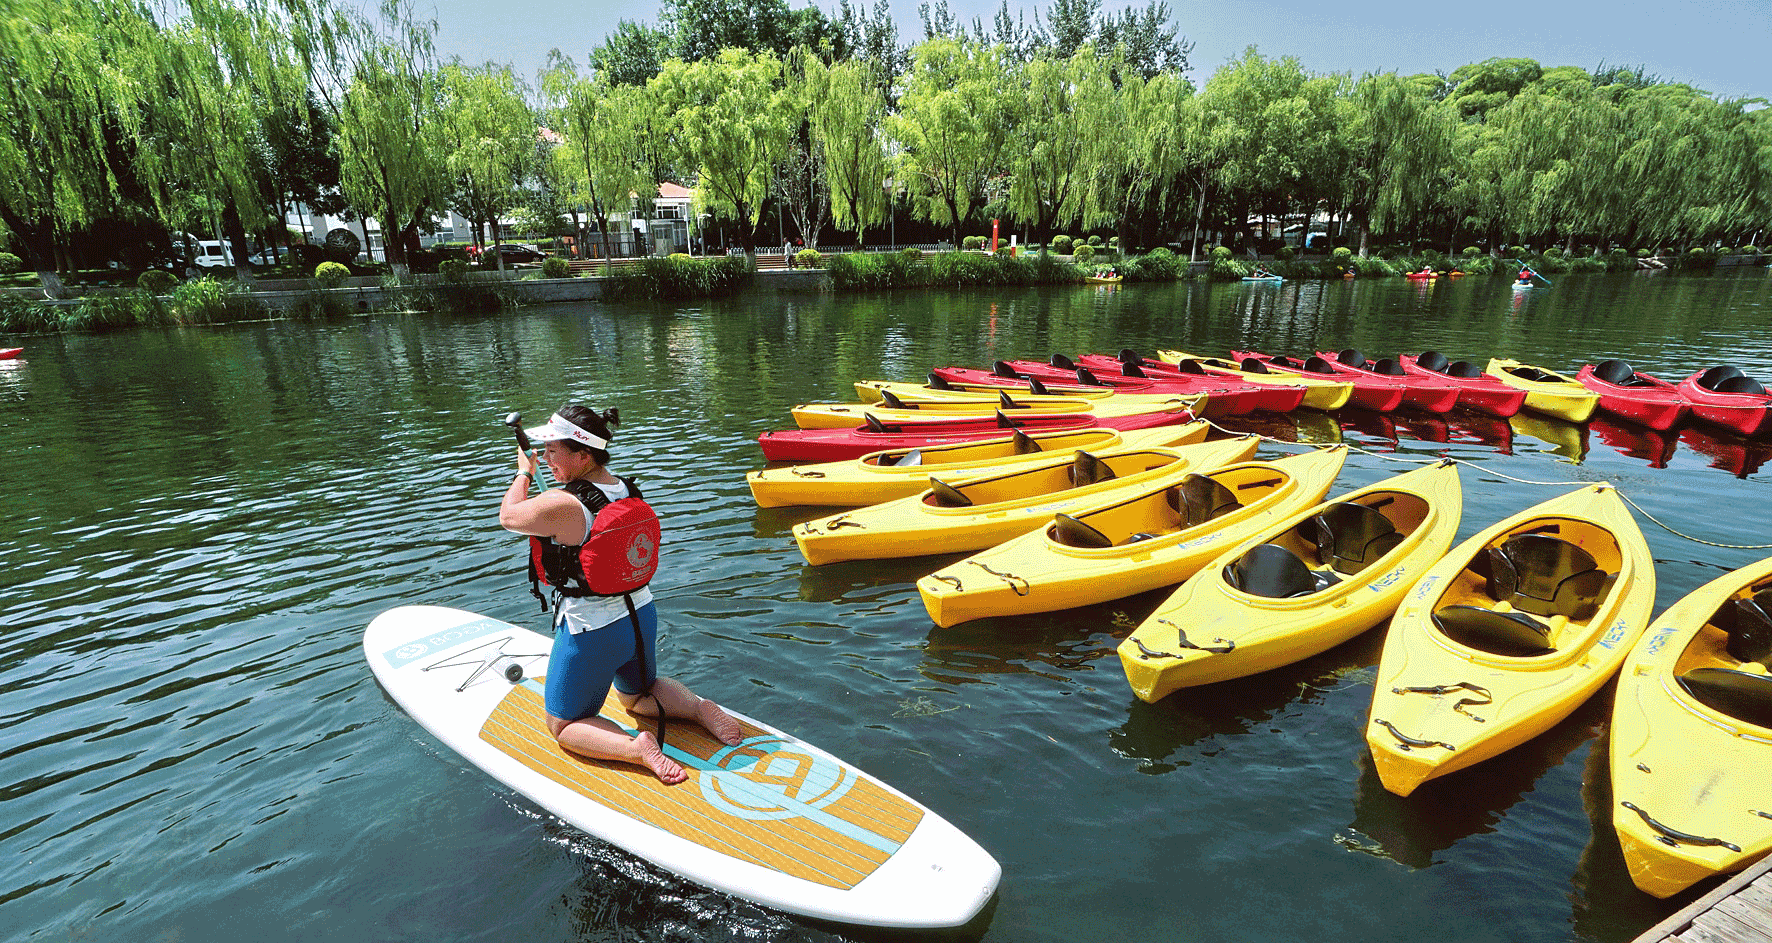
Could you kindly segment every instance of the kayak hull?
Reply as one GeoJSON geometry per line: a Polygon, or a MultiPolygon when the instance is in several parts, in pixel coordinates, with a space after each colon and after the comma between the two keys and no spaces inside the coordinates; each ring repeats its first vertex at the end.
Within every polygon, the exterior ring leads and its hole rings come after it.
{"type": "Polygon", "coordinates": [[[1485,372],[1502,383],[1527,392],[1524,408],[1573,423],[1585,423],[1598,407],[1599,397],[1574,379],[1553,371],[1505,358],[1491,358],[1485,372]],[[1515,372],[1523,370],[1551,378],[1544,380],[1531,379],[1515,372]]]}
{"type": "Polygon", "coordinates": [[[1608,382],[1595,375],[1595,365],[1589,364],[1579,370],[1575,378],[1587,389],[1599,396],[1598,408],[1621,419],[1660,431],[1666,431],[1685,419],[1690,410],[1690,404],[1675,385],[1643,373],[1635,373],[1643,385],[1621,385],[1608,382]]]}
{"type": "MultiPolygon", "coordinates": [[[[1140,369],[1152,379],[1172,381],[1195,387],[1211,395],[1221,390],[1231,390],[1237,393],[1238,408],[1242,413],[1253,412],[1289,413],[1299,407],[1304,401],[1306,389],[1300,384],[1266,384],[1251,382],[1244,377],[1219,372],[1185,373],[1173,364],[1147,361],[1140,369]]],[[[1098,375],[1108,371],[1124,377],[1124,364],[1117,359],[1091,353],[1078,358],[1079,364],[1090,369],[1098,375]]]]}
{"type": "Polygon", "coordinates": [[[1407,373],[1400,376],[1345,364],[1338,361],[1334,352],[1318,352],[1317,356],[1324,358],[1338,373],[1364,377],[1374,382],[1391,382],[1404,388],[1403,406],[1439,414],[1450,412],[1460,401],[1461,389],[1443,379],[1407,373]]]}
{"type": "Polygon", "coordinates": [[[1698,371],[1679,383],[1677,389],[1691,404],[1691,417],[1703,422],[1733,430],[1745,436],[1754,437],[1772,432],[1772,397],[1753,394],[1720,392],[1706,388],[1698,382],[1706,371],[1698,371]]]}
{"type": "Polygon", "coordinates": [[[1487,375],[1475,378],[1457,377],[1429,370],[1419,364],[1416,355],[1399,355],[1398,362],[1406,372],[1426,377],[1434,377],[1456,386],[1459,392],[1458,406],[1500,418],[1509,418],[1517,414],[1524,406],[1527,395],[1526,391],[1508,386],[1487,375]]]}
{"type": "Polygon", "coordinates": [[[1274,358],[1256,351],[1231,351],[1232,358],[1240,362],[1251,358],[1262,361],[1270,370],[1302,376],[1314,376],[1347,381],[1352,385],[1347,406],[1381,412],[1395,411],[1403,405],[1405,391],[1401,385],[1374,381],[1369,378],[1331,371],[1330,373],[1316,373],[1274,362],[1274,358]]]}
{"type": "Polygon", "coordinates": [[[1245,371],[1235,362],[1199,357],[1186,352],[1170,350],[1158,350],[1158,357],[1163,362],[1177,365],[1185,361],[1196,362],[1209,373],[1237,377],[1256,384],[1301,385],[1306,389],[1300,403],[1303,407],[1321,411],[1333,411],[1348,406],[1353,390],[1353,384],[1327,376],[1310,376],[1298,374],[1264,374],[1245,371]]]}
{"type": "MultiPolygon", "coordinates": [[[[920,424],[914,429],[901,428],[884,433],[870,431],[863,427],[844,429],[785,430],[762,433],[757,439],[768,461],[821,462],[857,458],[876,451],[911,449],[973,441],[1003,436],[1009,430],[991,420],[964,419],[920,424]]],[[[1189,410],[1179,407],[1172,410],[1099,420],[1090,415],[1026,421],[1018,427],[1025,432],[1071,430],[1096,427],[1126,431],[1187,422],[1195,418],[1189,410]]]]}

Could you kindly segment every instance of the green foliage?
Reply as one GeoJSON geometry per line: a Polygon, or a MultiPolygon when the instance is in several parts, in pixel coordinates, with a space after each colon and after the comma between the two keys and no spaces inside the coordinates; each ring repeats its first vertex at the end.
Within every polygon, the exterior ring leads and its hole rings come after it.
{"type": "Polygon", "coordinates": [[[1348,264],[1353,254],[1351,248],[1344,246],[1334,248],[1331,254],[1331,258],[1334,262],[1339,263],[1344,265],[1348,264]]]}
{"type": "Polygon", "coordinates": [[[0,293],[0,332],[23,334],[56,332],[63,328],[54,308],[48,305],[11,294],[0,293]]]}
{"type": "Polygon", "coordinates": [[[961,246],[962,250],[974,251],[981,250],[985,247],[986,241],[985,236],[976,235],[972,236],[967,236],[962,239],[961,246]]]}
{"type": "Polygon", "coordinates": [[[171,291],[179,281],[174,276],[167,272],[157,269],[149,269],[142,272],[137,279],[137,287],[153,295],[164,295],[171,291]]]}
{"type": "Polygon", "coordinates": [[[1510,252],[1513,257],[1517,259],[1524,259],[1529,253],[1525,246],[1516,245],[1511,247],[1510,252]]]}
{"type": "Polygon", "coordinates": [[[1463,250],[1462,255],[1467,259],[1472,259],[1483,255],[1482,250],[1476,246],[1468,246],[1463,250]]]}
{"type": "Polygon", "coordinates": [[[1090,235],[1087,241],[1089,245],[1098,248],[1103,245],[1103,238],[1099,235],[1090,235]]]}
{"type": "Polygon", "coordinates": [[[171,315],[154,295],[139,289],[131,290],[107,291],[88,296],[72,312],[63,315],[64,329],[97,332],[111,331],[142,326],[154,326],[168,323],[171,315]]]}
{"type": "Polygon", "coordinates": [[[1051,252],[1061,255],[1070,255],[1073,244],[1072,236],[1060,235],[1053,238],[1051,245],[1051,252]]]}
{"type": "Polygon", "coordinates": [[[1121,274],[1129,281],[1155,282],[1174,281],[1186,271],[1186,265],[1168,248],[1159,248],[1146,255],[1128,259],[1126,263],[1120,267],[1121,274]]]}
{"type": "Polygon", "coordinates": [[[1293,260],[1296,254],[1295,249],[1290,245],[1280,247],[1275,253],[1276,260],[1285,262],[1289,262],[1293,260]]]}
{"type": "Polygon", "coordinates": [[[542,277],[548,279],[558,279],[571,277],[570,265],[566,259],[555,257],[549,257],[543,260],[541,267],[542,277]]]}
{"type": "Polygon", "coordinates": [[[728,295],[751,283],[754,274],[747,258],[726,256],[696,259],[685,256],[674,256],[665,258],[645,258],[635,265],[615,270],[609,277],[609,290],[614,298],[678,299],[713,297],[728,295]]]}
{"type": "Polygon", "coordinates": [[[314,276],[325,288],[338,288],[351,273],[348,267],[340,263],[332,261],[327,261],[319,264],[315,269],[314,276]]]}
{"type": "Polygon", "coordinates": [[[1457,265],[1457,269],[1471,275],[1489,275],[1497,271],[1497,262],[1492,258],[1479,252],[1475,255],[1465,255],[1457,265]]]}
{"type": "Polygon", "coordinates": [[[1212,249],[1211,257],[1216,267],[1219,262],[1229,261],[1234,254],[1230,248],[1223,246],[1218,246],[1212,249]]]}
{"type": "Polygon", "coordinates": [[[1096,253],[1095,247],[1087,243],[1075,246],[1072,253],[1073,261],[1078,264],[1086,264],[1092,261],[1096,253]]]}
{"type": "Polygon", "coordinates": [[[247,295],[236,282],[217,280],[208,276],[184,282],[175,287],[171,295],[170,314],[173,321],[183,324],[209,324],[246,319],[251,313],[247,295]]]}
{"type": "Polygon", "coordinates": [[[859,290],[910,287],[973,287],[993,285],[1067,284],[1079,281],[1083,272],[1077,265],[1059,260],[1054,256],[1036,253],[1012,257],[1006,253],[988,255],[961,251],[935,254],[923,262],[912,259],[908,253],[855,253],[833,256],[828,261],[833,284],[840,290],[859,290]]]}
{"type": "Polygon", "coordinates": [[[1741,247],[1740,252],[1745,255],[1755,255],[1759,254],[1761,250],[1755,245],[1750,244],[1741,247]]]}
{"type": "Polygon", "coordinates": [[[899,257],[907,264],[914,264],[923,262],[923,253],[921,249],[911,247],[907,247],[898,253],[899,257]]]}
{"type": "Polygon", "coordinates": [[[840,290],[869,290],[918,286],[927,284],[928,274],[925,266],[921,266],[921,251],[914,249],[906,249],[896,253],[849,253],[834,255],[828,260],[828,270],[835,287],[840,290]]]}
{"type": "Polygon", "coordinates": [[[823,257],[819,251],[810,247],[796,252],[794,256],[795,266],[799,268],[818,268],[822,266],[823,257]]]}
{"type": "Polygon", "coordinates": [[[10,275],[18,272],[22,266],[22,261],[20,257],[12,253],[0,252],[0,275],[10,275]]]}
{"type": "Polygon", "coordinates": [[[1552,247],[1545,250],[1543,254],[1546,259],[1562,259],[1564,255],[1563,249],[1556,247],[1552,247]]]}
{"type": "Polygon", "coordinates": [[[467,278],[468,268],[468,263],[460,259],[451,258],[442,260],[438,265],[438,273],[444,282],[452,284],[463,282],[467,278]]]}
{"type": "Polygon", "coordinates": [[[1649,258],[1652,254],[1651,250],[1645,248],[1636,249],[1636,258],[1649,258]]]}

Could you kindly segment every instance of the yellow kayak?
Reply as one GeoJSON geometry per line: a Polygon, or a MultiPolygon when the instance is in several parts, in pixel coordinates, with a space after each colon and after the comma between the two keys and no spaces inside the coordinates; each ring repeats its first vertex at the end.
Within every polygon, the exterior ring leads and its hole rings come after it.
{"type": "Polygon", "coordinates": [[[1178,583],[1272,516],[1316,504],[1331,485],[1346,456],[1345,448],[1333,447],[1271,461],[1247,462],[1204,471],[1175,483],[1167,480],[1049,519],[1046,526],[960,561],[918,581],[918,587],[931,620],[943,627],[981,617],[1051,611],[1115,599],[1178,583]]]}
{"type": "Polygon", "coordinates": [[[1267,372],[1258,361],[1251,367],[1246,367],[1231,360],[1198,356],[1183,351],[1159,350],[1158,357],[1161,361],[1178,365],[1185,362],[1193,362],[1209,373],[1233,377],[1257,383],[1306,387],[1306,393],[1301,405],[1315,410],[1330,411],[1341,409],[1346,405],[1353,392],[1353,383],[1297,374],[1279,374],[1267,372]]]}
{"type": "Polygon", "coordinates": [[[1257,440],[1252,436],[1171,448],[1130,451],[1098,457],[1084,451],[1004,474],[958,478],[951,482],[931,476],[928,488],[918,494],[796,525],[792,531],[803,556],[814,565],[857,559],[904,557],[981,550],[1042,526],[1055,513],[1102,502],[1152,486],[1162,487],[1205,469],[1237,461],[1251,453],[1257,440]]]}
{"type": "Polygon", "coordinates": [[[879,451],[860,458],[751,471],[746,481],[759,507],[806,506],[864,506],[913,495],[928,488],[928,477],[973,477],[1005,473],[1019,467],[1028,467],[1082,450],[1098,455],[1124,451],[1186,445],[1203,441],[1209,430],[1208,424],[1199,421],[1124,432],[1105,427],[1028,434],[1018,430],[999,438],[915,449],[879,451]]]}
{"type": "Polygon", "coordinates": [[[870,380],[855,381],[854,386],[862,403],[886,402],[889,395],[905,402],[939,402],[993,400],[1006,392],[1015,399],[1052,397],[1063,401],[1076,400],[1104,400],[1123,395],[1110,388],[1023,381],[1020,387],[943,380],[931,373],[929,385],[898,381],[870,380]]]}
{"type": "Polygon", "coordinates": [[[1142,701],[1155,702],[1176,690],[1246,676],[1290,664],[1338,645],[1390,618],[1412,584],[1450,549],[1462,516],[1462,493],[1455,463],[1443,461],[1371,485],[1297,513],[1264,522],[1260,534],[1225,552],[1183,585],[1119,646],[1118,653],[1132,690],[1142,701]]]}
{"type": "Polygon", "coordinates": [[[1772,851],[1772,680],[1766,670],[1772,658],[1772,562],[1772,557],[1723,575],[1683,598],[1660,616],[1631,651],[1619,681],[1611,725],[1610,758],[1614,824],[1631,877],[1639,889],[1664,898],[1714,875],[1743,870],[1772,851]]]}
{"type": "Polygon", "coordinates": [[[1059,397],[1018,397],[1003,393],[994,398],[963,399],[923,402],[901,402],[896,407],[879,404],[804,404],[793,407],[791,412],[797,426],[802,429],[851,428],[864,424],[869,416],[883,423],[899,424],[950,419],[960,417],[988,418],[999,412],[1017,418],[1032,418],[1073,415],[1089,415],[1102,419],[1194,408],[1206,399],[1206,395],[1152,395],[1118,396],[1110,400],[1087,400],[1059,397]]]}
{"type": "Polygon", "coordinates": [[[1598,407],[1599,395],[1588,390],[1574,378],[1555,372],[1509,359],[1492,358],[1488,363],[1485,373],[1506,384],[1527,391],[1526,408],[1560,419],[1576,423],[1586,422],[1598,407]]]}
{"type": "Polygon", "coordinates": [[[1378,668],[1373,703],[1365,737],[1386,790],[1407,796],[1425,780],[1486,760],[1539,735],[1569,715],[1613,675],[1648,622],[1656,591],[1651,556],[1638,526],[1611,485],[1600,483],[1553,499],[1500,522],[1464,541],[1410,588],[1391,625],[1378,668]]]}

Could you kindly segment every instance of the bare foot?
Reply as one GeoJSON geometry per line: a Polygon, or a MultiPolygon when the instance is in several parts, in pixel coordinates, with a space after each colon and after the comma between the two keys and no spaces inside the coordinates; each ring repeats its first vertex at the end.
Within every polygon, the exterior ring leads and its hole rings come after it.
{"type": "Polygon", "coordinates": [[[641,732],[633,739],[641,754],[640,762],[652,771],[660,781],[666,784],[677,784],[687,779],[687,774],[680,764],[664,755],[654,735],[650,732],[641,732]]]}
{"type": "Polygon", "coordinates": [[[696,715],[699,723],[721,742],[729,746],[739,744],[743,739],[743,730],[740,724],[713,701],[704,697],[697,706],[696,715]]]}

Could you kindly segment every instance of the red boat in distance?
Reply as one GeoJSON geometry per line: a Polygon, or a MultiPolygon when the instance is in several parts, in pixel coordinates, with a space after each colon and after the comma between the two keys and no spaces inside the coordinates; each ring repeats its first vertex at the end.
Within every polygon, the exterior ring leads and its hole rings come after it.
{"type": "Polygon", "coordinates": [[[1145,359],[1136,355],[1113,357],[1097,354],[1081,355],[1077,362],[1077,368],[1089,370],[1098,377],[1108,376],[1199,384],[1201,392],[1214,393],[1225,388],[1239,393],[1239,402],[1247,407],[1244,412],[1258,411],[1288,413],[1298,408],[1304,400],[1306,389],[1301,385],[1260,384],[1225,374],[1209,372],[1192,361],[1179,365],[1145,359]]]}
{"type": "Polygon", "coordinates": [[[1460,389],[1443,378],[1432,378],[1406,372],[1396,361],[1385,359],[1375,362],[1369,360],[1358,349],[1348,348],[1337,353],[1319,352],[1318,355],[1344,374],[1365,376],[1397,383],[1405,388],[1404,405],[1429,412],[1442,414],[1448,412],[1459,402],[1460,389]]]}
{"type": "Polygon", "coordinates": [[[882,422],[870,415],[868,424],[848,429],[794,429],[765,432],[757,438],[768,461],[818,462],[857,458],[874,451],[921,448],[1005,436],[1015,427],[1028,432],[1084,429],[1096,427],[1127,431],[1190,421],[1196,417],[1184,408],[1169,412],[1161,411],[1106,418],[1085,414],[1012,419],[1000,412],[994,419],[970,418],[910,423],[882,422]]]}
{"type": "Polygon", "coordinates": [[[996,361],[991,371],[949,367],[937,367],[933,374],[951,383],[973,383],[990,376],[1003,380],[1038,381],[1050,389],[1058,385],[1072,385],[1084,389],[1092,388],[1097,392],[1106,392],[1151,395],[1207,396],[1202,412],[1208,418],[1244,414],[1254,410],[1254,401],[1244,392],[1226,383],[1210,382],[1189,382],[1130,377],[1122,375],[1099,376],[1086,369],[1073,368],[1067,369],[1036,361],[996,361]]]}
{"type": "Polygon", "coordinates": [[[1599,395],[1598,407],[1622,419],[1659,431],[1667,431],[1687,416],[1691,405],[1675,385],[1648,374],[1638,372],[1627,362],[1615,358],[1582,367],[1575,377],[1585,388],[1599,395]]]}
{"type": "Polygon", "coordinates": [[[1697,372],[1682,381],[1676,389],[1691,403],[1691,415],[1697,419],[1733,430],[1750,438],[1772,430],[1772,397],[1758,381],[1743,374],[1740,369],[1729,365],[1721,365],[1697,372]]]}
{"type": "Polygon", "coordinates": [[[1459,390],[1459,405],[1497,418],[1508,418],[1515,415],[1524,407],[1527,391],[1509,386],[1486,374],[1482,368],[1465,361],[1451,362],[1442,354],[1430,350],[1416,356],[1399,355],[1396,362],[1405,373],[1434,378],[1454,384],[1459,390]]]}
{"type": "Polygon", "coordinates": [[[1231,357],[1240,362],[1257,361],[1271,372],[1277,371],[1307,376],[1319,376],[1352,382],[1353,388],[1348,404],[1353,407],[1381,412],[1393,411],[1403,405],[1405,390],[1402,385],[1361,374],[1339,371],[1320,355],[1301,360],[1279,355],[1272,356],[1256,351],[1232,351],[1231,357]]]}
{"type": "Polygon", "coordinates": [[[0,349],[0,360],[18,359],[22,355],[23,347],[8,348],[0,349]]]}

